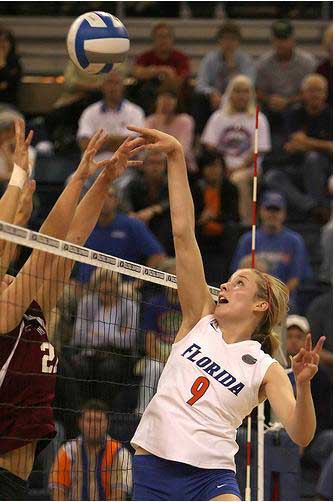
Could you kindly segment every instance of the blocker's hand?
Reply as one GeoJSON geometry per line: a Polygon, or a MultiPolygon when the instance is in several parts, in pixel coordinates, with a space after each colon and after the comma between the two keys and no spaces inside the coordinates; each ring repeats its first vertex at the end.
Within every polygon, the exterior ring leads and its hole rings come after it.
{"type": "Polygon", "coordinates": [[[129,167],[141,167],[144,161],[140,160],[129,160],[133,157],[139,153],[143,149],[144,143],[144,139],[140,137],[134,138],[128,137],[120,146],[113,155],[111,159],[99,162],[100,166],[104,168],[104,174],[108,176],[110,182],[122,175],[125,170],[129,167]]]}
{"type": "Polygon", "coordinates": [[[14,121],[15,129],[15,141],[14,162],[28,173],[29,171],[29,148],[33,135],[33,131],[31,130],[25,139],[25,123],[23,119],[19,118],[14,121]]]}
{"type": "Polygon", "coordinates": [[[291,360],[292,367],[297,384],[301,384],[306,383],[311,380],[318,371],[319,359],[319,355],[322,349],[326,337],[320,337],[313,350],[312,347],[311,334],[307,334],[305,342],[305,347],[300,349],[300,350],[291,360]]]}
{"type": "Polygon", "coordinates": [[[139,133],[145,142],[144,146],[140,147],[141,151],[144,150],[148,150],[159,151],[168,155],[181,148],[181,144],[179,143],[177,139],[170,135],[154,129],[136,127],[131,125],[130,124],[127,128],[131,131],[139,133]]]}

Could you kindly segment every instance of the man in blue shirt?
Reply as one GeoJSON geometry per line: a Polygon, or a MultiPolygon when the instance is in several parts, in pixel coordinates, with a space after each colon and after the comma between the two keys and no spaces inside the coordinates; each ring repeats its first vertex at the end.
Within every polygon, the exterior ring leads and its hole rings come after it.
{"type": "MultiPolygon", "coordinates": [[[[145,224],[138,220],[130,217],[125,214],[117,212],[118,199],[115,188],[112,185],[108,193],[97,224],[85,244],[86,247],[120,258],[138,263],[144,260],[146,265],[153,268],[157,268],[162,259],[165,257],[165,253],[161,245],[145,224]]],[[[88,282],[95,267],[85,264],[80,264],[76,278],[79,282],[84,283],[88,282]]]]}
{"type": "MultiPolygon", "coordinates": [[[[260,217],[261,223],[260,227],[256,232],[256,256],[267,263],[267,272],[277,277],[285,283],[289,289],[291,302],[294,306],[297,287],[301,280],[311,276],[311,272],[307,252],[303,238],[297,233],[285,227],[284,223],[286,215],[286,202],[284,198],[280,193],[267,191],[263,196],[260,207],[260,217]]],[[[252,236],[251,232],[247,232],[240,237],[231,266],[232,272],[239,268],[239,264],[242,259],[251,253],[251,244],[252,236]]]]}
{"type": "Polygon", "coordinates": [[[201,132],[211,113],[220,107],[222,96],[230,80],[238,74],[242,74],[248,77],[254,82],[256,75],[256,66],[251,55],[240,48],[241,39],[242,39],[240,26],[236,23],[232,21],[226,21],[219,29],[216,36],[218,48],[210,51],[205,55],[200,63],[196,81],[196,92],[195,101],[192,113],[195,118],[197,132],[201,132]]]}

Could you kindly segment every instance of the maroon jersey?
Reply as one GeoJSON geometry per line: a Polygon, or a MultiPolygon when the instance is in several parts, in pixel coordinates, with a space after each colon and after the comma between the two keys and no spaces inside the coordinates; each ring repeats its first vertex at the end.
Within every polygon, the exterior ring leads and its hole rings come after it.
{"type": "Polygon", "coordinates": [[[54,393],[58,360],[53,346],[49,343],[45,326],[45,320],[39,305],[34,301],[25,313],[21,322],[16,328],[9,333],[0,335],[0,455],[23,446],[35,440],[50,438],[55,435],[52,405],[54,393]]]}

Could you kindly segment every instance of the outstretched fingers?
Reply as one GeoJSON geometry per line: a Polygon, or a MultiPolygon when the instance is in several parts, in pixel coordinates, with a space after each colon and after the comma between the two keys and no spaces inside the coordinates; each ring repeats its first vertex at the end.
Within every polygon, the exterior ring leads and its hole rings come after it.
{"type": "Polygon", "coordinates": [[[311,351],[312,349],[311,333],[308,333],[305,340],[305,348],[307,351],[311,351]]]}
{"type": "Polygon", "coordinates": [[[315,346],[313,350],[314,353],[319,354],[321,351],[323,347],[324,341],[325,343],[326,338],[325,336],[321,336],[315,346]]]}

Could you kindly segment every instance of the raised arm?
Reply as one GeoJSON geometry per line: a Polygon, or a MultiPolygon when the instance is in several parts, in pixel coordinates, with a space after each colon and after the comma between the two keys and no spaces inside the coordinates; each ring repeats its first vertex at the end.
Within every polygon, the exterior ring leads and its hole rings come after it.
{"type": "MultiPolygon", "coordinates": [[[[129,160],[136,150],[144,141],[140,138],[133,139],[127,138],[110,160],[102,161],[96,164],[96,168],[104,168],[90,189],[81,200],[78,206],[66,236],[66,240],[78,245],[83,245],[92,231],[97,222],[106,196],[111,182],[122,174],[125,169],[130,166],[139,166],[143,162],[129,160]]],[[[52,265],[45,275],[43,283],[37,294],[37,300],[46,315],[54,306],[63,290],[65,284],[69,279],[74,263],[72,260],[50,255],[51,257],[52,265]]]]}
{"type": "Polygon", "coordinates": [[[271,406],[289,435],[294,442],[301,446],[307,446],[312,440],[314,436],[316,428],[316,420],[314,406],[311,391],[311,380],[318,370],[319,356],[325,337],[321,337],[312,351],[311,334],[306,336],[305,348],[302,348],[296,356],[292,358],[292,367],[296,381],[297,391],[297,396],[296,401],[293,394],[292,386],[283,368],[278,364],[272,364],[266,374],[263,383],[266,395],[269,400],[271,406]]]}
{"type": "MultiPolygon", "coordinates": [[[[14,165],[11,177],[6,190],[0,201],[0,220],[9,223],[14,223],[23,188],[26,184],[28,176],[29,166],[28,150],[33,134],[31,130],[26,139],[25,137],[25,122],[21,119],[17,119],[15,122],[15,135],[16,139],[14,157],[14,165]]],[[[6,274],[8,266],[8,246],[7,241],[0,241],[0,280],[6,274]]]]}
{"type": "Polygon", "coordinates": [[[183,321],[176,340],[182,339],[196,323],[204,316],[214,312],[215,303],[211,296],[206,283],[202,259],[195,235],[195,222],[193,201],[188,181],[186,165],[182,147],[176,139],[169,135],[153,129],[139,128],[130,125],[129,129],[142,135],[146,142],[145,149],[159,151],[167,154],[168,179],[169,194],[173,236],[176,255],[176,266],[178,286],[178,293],[183,315],[183,321]]]}
{"type": "MultiPolygon", "coordinates": [[[[55,259],[53,255],[35,249],[12,283],[0,294],[0,305],[3,314],[0,318],[0,333],[7,333],[16,327],[21,320],[23,314],[33,300],[38,298],[38,291],[44,283],[46,277],[50,277],[50,272],[54,265],[55,259]]],[[[89,172],[90,163],[105,135],[103,131],[99,131],[92,139],[83,157],[77,170],[57,201],[41,228],[40,232],[53,237],[64,239],[67,234],[76,209],[81,190],[89,172]]]]}

